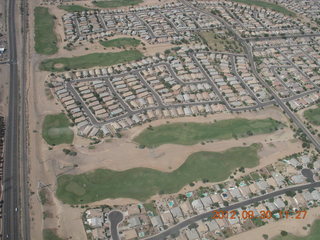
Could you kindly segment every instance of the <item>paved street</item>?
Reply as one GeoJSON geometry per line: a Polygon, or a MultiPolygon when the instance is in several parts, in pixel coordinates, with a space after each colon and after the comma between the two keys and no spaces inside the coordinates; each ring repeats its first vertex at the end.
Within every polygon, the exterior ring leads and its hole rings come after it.
{"type": "Polygon", "coordinates": [[[112,240],[120,240],[118,229],[118,227],[119,223],[123,221],[124,217],[122,213],[119,211],[111,211],[108,216],[111,226],[111,234],[112,240]]]}
{"type": "Polygon", "coordinates": [[[306,177],[308,182],[314,182],[314,178],[313,173],[310,169],[305,168],[301,170],[301,174],[305,177],[306,177]]]}
{"type": "MultiPolygon", "coordinates": [[[[316,187],[320,187],[320,182],[315,182],[307,184],[283,189],[257,197],[253,198],[237,203],[233,204],[229,206],[213,210],[220,211],[229,211],[250,205],[251,204],[279,196],[289,191],[295,191],[313,188],[316,187]]],[[[197,215],[177,224],[170,228],[164,231],[157,235],[147,238],[145,239],[148,240],[162,240],[171,235],[172,234],[177,234],[179,230],[188,226],[191,224],[196,222],[202,219],[204,220],[206,219],[210,219],[212,216],[212,209],[211,211],[201,214],[197,215]]]]}
{"type": "Polygon", "coordinates": [[[17,56],[16,45],[15,10],[16,4],[15,0],[10,0],[8,8],[9,10],[8,24],[9,28],[9,42],[10,64],[10,81],[9,96],[8,117],[6,125],[5,154],[3,189],[4,187],[3,198],[4,202],[3,207],[3,233],[4,239],[16,240],[21,239],[20,231],[19,200],[19,160],[18,155],[19,147],[18,142],[19,132],[19,84],[18,75],[17,56]]]}
{"type": "MultiPolygon", "coordinates": [[[[10,0],[8,3],[8,18],[9,40],[9,47],[10,81],[8,105],[8,116],[6,125],[5,152],[3,191],[3,235],[4,239],[17,240],[23,239],[28,240],[30,231],[29,226],[29,205],[28,184],[27,177],[28,173],[26,141],[26,137],[25,132],[26,128],[25,109],[25,79],[19,79],[19,70],[24,71],[24,63],[19,65],[22,69],[18,69],[18,62],[16,28],[17,6],[16,0],[10,0]]],[[[27,13],[27,0],[21,1],[21,9],[24,9],[21,19],[26,19],[27,13]]],[[[26,21],[24,21],[21,28],[22,34],[26,40],[27,29],[26,31],[26,21]]],[[[24,54],[26,50],[25,41],[22,45],[22,51],[24,54]]]]}

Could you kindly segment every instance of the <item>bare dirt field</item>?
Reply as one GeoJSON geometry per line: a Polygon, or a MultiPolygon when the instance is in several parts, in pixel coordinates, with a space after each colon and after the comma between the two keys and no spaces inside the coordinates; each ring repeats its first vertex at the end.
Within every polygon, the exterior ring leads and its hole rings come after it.
{"type": "Polygon", "coordinates": [[[0,65],[0,77],[1,75],[0,82],[0,115],[7,115],[7,106],[8,100],[9,82],[9,66],[7,65],[0,65]]]}
{"type": "Polygon", "coordinates": [[[163,124],[167,122],[212,122],[216,120],[228,119],[236,117],[261,119],[262,118],[272,117],[287,124],[285,118],[278,113],[272,114],[275,110],[272,108],[256,113],[245,113],[236,115],[228,113],[217,114],[206,117],[195,117],[171,119],[162,119],[140,126],[138,126],[124,132],[124,136],[120,139],[114,138],[109,141],[95,145],[95,149],[88,149],[89,140],[80,137],[76,137],[72,148],[78,153],[77,157],[65,157],[65,154],[60,150],[66,146],[54,148],[46,154],[48,161],[53,162],[51,167],[58,167],[55,172],[60,173],[67,172],[70,174],[77,174],[93,170],[99,168],[106,168],[119,171],[137,167],[146,167],[168,172],[172,171],[181,166],[190,154],[200,151],[223,151],[229,148],[240,146],[249,145],[253,143],[262,143],[264,147],[260,153],[262,165],[267,165],[291,152],[291,148],[301,152],[300,142],[293,142],[293,132],[287,127],[270,134],[258,135],[245,138],[211,142],[204,145],[200,144],[189,146],[170,144],[162,145],[154,149],[140,149],[136,143],[131,140],[144,129],[150,125],[155,126],[163,124]],[[75,163],[79,167],[71,169],[75,163]],[[271,147],[270,143],[274,143],[271,147]],[[122,149],[126,149],[125,153],[122,149]]]}
{"type": "Polygon", "coordinates": [[[312,208],[307,211],[306,219],[289,219],[281,220],[278,222],[273,222],[266,225],[237,235],[228,239],[231,240],[244,240],[242,239],[251,240],[261,240],[265,239],[261,236],[264,234],[268,234],[269,238],[270,239],[275,236],[279,235],[282,230],[286,231],[293,234],[297,236],[306,236],[309,232],[309,230],[305,230],[302,228],[310,224],[312,225],[313,221],[320,218],[320,207],[312,208]]]}

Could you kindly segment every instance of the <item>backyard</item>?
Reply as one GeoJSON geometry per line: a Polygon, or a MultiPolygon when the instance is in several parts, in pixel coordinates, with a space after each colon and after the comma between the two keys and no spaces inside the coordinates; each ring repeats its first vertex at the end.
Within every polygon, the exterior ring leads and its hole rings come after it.
{"type": "Polygon", "coordinates": [[[281,123],[271,118],[258,120],[252,120],[237,118],[238,119],[223,120],[212,123],[178,123],[166,124],[154,127],[148,127],[133,140],[141,145],[151,148],[170,143],[172,144],[191,145],[199,143],[202,141],[211,140],[219,140],[244,137],[252,135],[271,133],[284,126],[281,123]]]}
{"type": "Polygon", "coordinates": [[[247,147],[237,147],[229,149],[223,152],[198,152],[191,154],[179,168],[171,172],[163,172],[147,168],[135,168],[124,171],[115,171],[107,169],[98,169],[92,172],[76,175],[63,175],[58,177],[58,187],[56,193],[57,197],[62,201],[69,204],[87,203],[109,198],[131,198],[143,201],[158,193],[163,194],[174,193],[180,190],[184,186],[194,181],[204,180],[214,182],[226,180],[235,169],[240,167],[251,168],[257,166],[259,162],[258,152],[261,147],[258,143],[247,147]]]}

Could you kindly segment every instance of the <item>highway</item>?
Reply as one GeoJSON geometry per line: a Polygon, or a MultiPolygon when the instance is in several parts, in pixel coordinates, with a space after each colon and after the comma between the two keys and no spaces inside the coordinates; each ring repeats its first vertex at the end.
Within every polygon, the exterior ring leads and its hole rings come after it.
{"type": "MultiPolygon", "coordinates": [[[[26,184],[24,173],[22,180],[20,178],[20,154],[25,154],[25,152],[21,152],[21,148],[25,149],[24,125],[25,120],[23,111],[25,111],[24,106],[19,104],[25,100],[20,101],[20,97],[24,98],[24,88],[20,85],[18,65],[16,26],[17,9],[17,5],[16,0],[8,0],[8,16],[9,54],[10,74],[10,81],[8,103],[8,115],[6,123],[6,131],[4,159],[5,159],[4,165],[3,198],[3,239],[17,240],[24,239],[28,239],[29,229],[24,230],[26,234],[21,234],[22,225],[21,227],[20,180],[26,184]],[[21,94],[19,90],[23,90],[23,94],[21,94]]],[[[26,32],[24,23],[21,29],[26,32]]],[[[27,222],[29,215],[23,217],[27,222]]],[[[22,4],[26,4],[26,0],[22,0],[22,4]]],[[[24,13],[22,18],[26,17],[26,13],[24,13]]],[[[25,44],[22,48],[25,49],[25,44]]],[[[24,189],[26,186],[21,189],[24,189]]]]}
{"type": "Polygon", "coordinates": [[[15,0],[10,0],[8,8],[9,13],[8,15],[9,37],[10,82],[9,93],[8,116],[6,126],[5,152],[4,173],[4,180],[3,184],[4,192],[3,201],[4,199],[3,210],[3,233],[4,239],[11,239],[9,240],[21,239],[20,234],[20,225],[19,210],[16,211],[19,206],[19,166],[18,153],[19,121],[18,117],[19,111],[19,82],[18,78],[17,55],[16,47],[15,10],[16,4],[15,0]]]}

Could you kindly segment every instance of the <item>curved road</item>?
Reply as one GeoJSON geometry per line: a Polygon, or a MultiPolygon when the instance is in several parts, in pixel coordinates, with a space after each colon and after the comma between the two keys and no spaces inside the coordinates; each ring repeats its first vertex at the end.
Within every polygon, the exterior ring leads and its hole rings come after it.
{"type": "MultiPolygon", "coordinates": [[[[229,211],[249,205],[258,202],[272,198],[284,194],[289,191],[295,191],[307,189],[316,187],[320,187],[320,182],[314,182],[307,184],[283,189],[257,197],[240,202],[226,207],[220,208],[214,210],[221,211],[229,211]]],[[[210,218],[213,216],[212,213],[213,210],[210,211],[202,214],[197,215],[186,220],[156,235],[145,239],[148,240],[162,240],[171,235],[172,234],[176,234],[180,230],[199,220],[204,219],[210,218]]]]}

